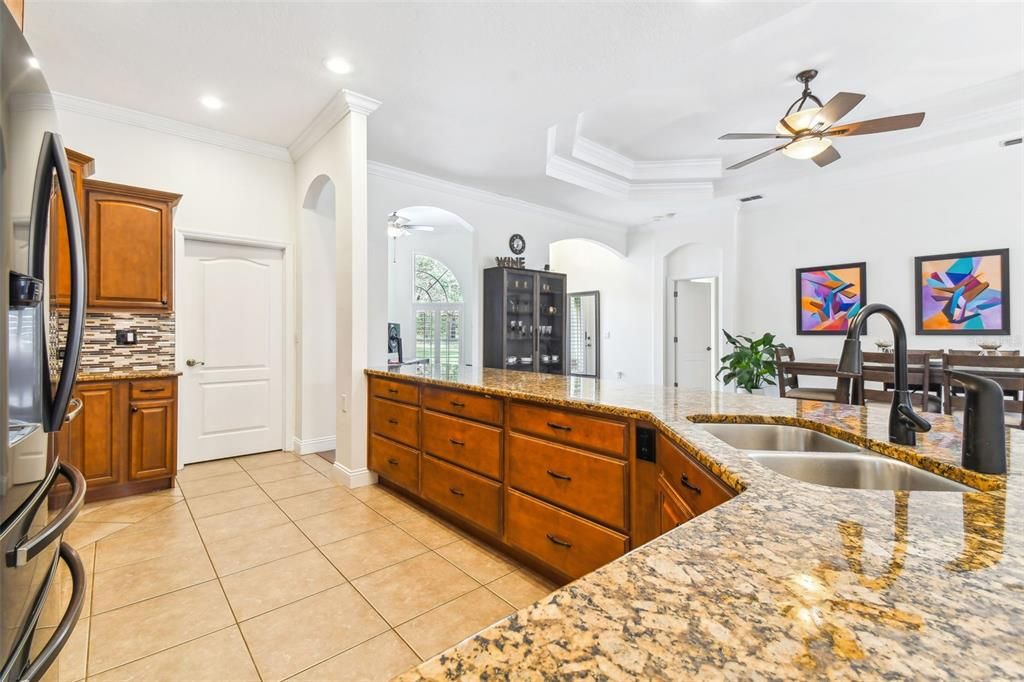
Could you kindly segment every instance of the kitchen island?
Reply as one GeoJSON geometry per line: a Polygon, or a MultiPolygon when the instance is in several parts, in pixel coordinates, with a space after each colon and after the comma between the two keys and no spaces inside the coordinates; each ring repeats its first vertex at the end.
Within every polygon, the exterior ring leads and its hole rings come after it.
{"type": "Polygon", "coordinates": [[[430,366],[367,373],[423,386],[435,386],[649,422],[740,494],[590,573],[407,673],[406,679],[595,677],[599,678],[909,678],[1004,679],[1024,677],[1024,529],[1020,459],[1024,450],[1024,431],[1007,431],[1008,475],[980,475],[960,468],[960,422],[948,416],[928,414],[932,432],[919,435],[916,448],[887,443],[887,409],[601,382],[593,379],[466,368],[457,378],[436,379],[430,366]],[[970,493],[838,489],[804,483],[771,471],[703,430],[699,423],[716,421],[789,424],[822,431],[979,489],[970,493]]]}

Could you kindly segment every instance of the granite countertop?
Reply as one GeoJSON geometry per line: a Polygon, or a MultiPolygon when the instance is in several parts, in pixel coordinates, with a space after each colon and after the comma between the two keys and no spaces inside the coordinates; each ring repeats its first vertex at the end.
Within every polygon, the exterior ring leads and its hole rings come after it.
{"type": "Polygon", "coordinates": [[[180,376],[182,372],[175,370],[118,370],[100,371],[80,370],[76,379],[77,383],[101,382],[104,381],[143,379],[155,379],[175,377],[180,376]]]}
{"type": "Polygon", "coordinates": [[[367,370],[368,374],[396,377],[646,419],[695,449],[700,460],[742,493],[731,500],[572,583],[405,674],[404,679],[556,678],[661,679],[774,678],[920,678],[991,679],[1024,678],[1024,459],[1024,430],[1007,429],[1008,476],[987,476],[959,469],[961,421],[944,415],[926,414],[933,430],[919,435],[916,448],[887,443],[887,406],[861,407],[726,393],[698,392],[511,371],[460,368],[458,377],[436,378],[429,366],[391,370],[367,370]],[[848,490],[811,485],[777,474],[701,430],[698,421],[781,423],[815,428],[979,488],[977,493],[848,490]]]}

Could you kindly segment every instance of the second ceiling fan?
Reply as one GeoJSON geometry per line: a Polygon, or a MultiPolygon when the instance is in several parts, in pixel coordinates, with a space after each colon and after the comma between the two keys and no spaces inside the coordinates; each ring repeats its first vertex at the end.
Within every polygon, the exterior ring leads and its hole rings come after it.
{"type": "Polygon", "coordinates": [[[837,125],[838,121],[860,103],[865,98],[863,94],[840,92],[824,104],[811,92],[809,83],[818,75],[818,70],[810,69],[799,73],[795,79],[805,85],[801,97],[794,101],[776,126],[776,133],[733,133],[722,135],[719,140],[744,139],[779,139],[787,142],[730,166],[726,170],[737,169],[781,151],[790,158],[811,159],[820,167],[827,165],[839,159],[840,155],[833,145],[832,138],[877,133],[919,127],[925,116],[923,112],[886,117],[837,125]]]}

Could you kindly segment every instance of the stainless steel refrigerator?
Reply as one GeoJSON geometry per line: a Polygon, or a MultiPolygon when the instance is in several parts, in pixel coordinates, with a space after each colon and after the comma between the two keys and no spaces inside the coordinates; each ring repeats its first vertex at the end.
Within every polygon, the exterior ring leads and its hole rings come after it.
{"type": "Polygon", "coordinates": [[[9,423],[8,438],[0,447],[0,682],[40,679],[55,660],[75,627],[85,598],[85,573],[78,555],[62,538],[80,509],[85,493],[85,478],[73,467],[56,459],[49,450],[49,433],[58,430],[82,408],[71,396],[78,368],[84,327],[86,269],[83,238],[70,170],[59,134],[53,100],[42,71],[8,9],[0,9],[0,265],[0,420],[9,423]],[[69,304],[50,304],[50,240],[56,238],[57,220],[51,226],[50,211],[58,187],[62,195],[68,249],[54,249],[55,254],[67,254],[72,288],[69,304]],[[55,581],[60,562],[65,563],[72,579],[71,598],[57,627],[37,632],[41,612],[50,590],[58,590],[55,581]],[[70,481],[70,499],[59,509],[49,509],[52,489],[61,478],[70,481]]]}

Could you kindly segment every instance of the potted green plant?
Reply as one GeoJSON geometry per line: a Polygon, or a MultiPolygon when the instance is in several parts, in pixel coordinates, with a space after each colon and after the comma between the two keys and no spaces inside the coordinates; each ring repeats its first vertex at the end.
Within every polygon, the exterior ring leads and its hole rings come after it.
{"type": "Polygon", "coordinates": [[[775,360],[775,351],[778,345],[773,334],[767,333],[756,339],[741,335],[734,336],[723,330],[723,334],[734,350],[721,358],[722,365],[715,376],[726,384],[733,383],[737,389],[750,393],[764,393],[764,385],[776,386],[777,368],[775,360]]]}

